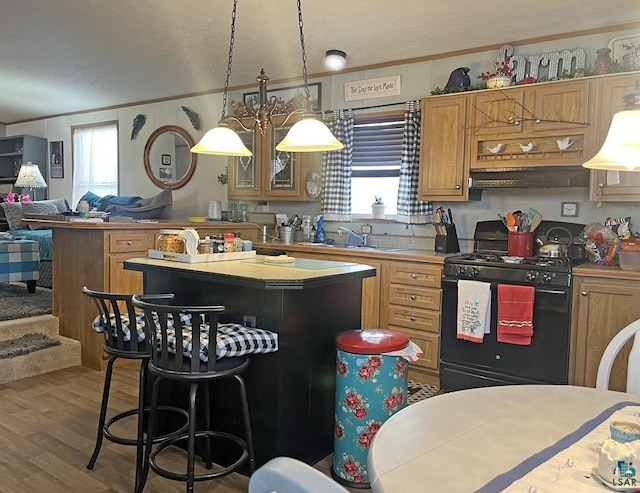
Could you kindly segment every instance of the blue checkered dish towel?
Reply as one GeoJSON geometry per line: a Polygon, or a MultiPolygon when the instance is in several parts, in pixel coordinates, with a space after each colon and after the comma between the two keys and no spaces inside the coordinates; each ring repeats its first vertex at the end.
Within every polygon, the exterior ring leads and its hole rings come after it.
{"type": "MultiPolygon", "coordinates": [[[[216,358],[239,356],[250,354],[274,352],[278,350],[278,334],[264,329],[246,327],[240,324],[230,323],[220,323],[218,326],[216,348],[216,358]]],[[[191,317],[187,314],[181,314],[181,321],[183,328],[183,355],[192,358],[192,344],[191,317]]],[[[208,323],[200,323],[201,332],[200,339],[199,357],[204,362],[208,361],[209,349],[209,332],[210,328],[208,323]]],[[[176,343],[172,317],[169,313],[167,331],[169,351],[175,353],[176,343]]],[[[139,342],[145,340],[145,326],[144,313],[136,315],[136,330],[139,342]]],[[[124,314],[121,318],[125,342],[131,339],[129,317],[124,314]]],[[[106,325],[100,315],[92,322],[92,327],[96,332],[101,333],[105,332],[106,325]]],[[[115,322],[115,317],[112,313],[109,320],[112,328],[112,334],[116,337],[115,322]]],[[[158,339],[160,341],[160,328],[156,320],[158,339]]]]}

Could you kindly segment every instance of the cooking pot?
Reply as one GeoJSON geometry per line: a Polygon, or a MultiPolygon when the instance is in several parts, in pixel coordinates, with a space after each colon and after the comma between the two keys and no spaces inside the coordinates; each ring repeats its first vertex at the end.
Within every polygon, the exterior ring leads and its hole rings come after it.
{"type": "Polygon", "coordinates": [[[563,243],[554,241],[547,243],[543,243],[539,239],[535,240],[540,244],[538,251],[538,256],[543,257],[555,258],[559,258],[568,257],[569,253],[569,250],[567,245],[563,243]]]}

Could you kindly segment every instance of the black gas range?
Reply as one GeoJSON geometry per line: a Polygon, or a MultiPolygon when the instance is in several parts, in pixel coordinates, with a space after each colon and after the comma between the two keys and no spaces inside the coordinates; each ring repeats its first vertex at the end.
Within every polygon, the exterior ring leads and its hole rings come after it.
{"type": "Polygon", "coordinates": [[[584,251],[579,236],[585,225],[580,224],[544,221],[535,232],[535,237],[543,243],[555,241],[568,245],[569,256],[562,258],[530,257],[514,263],[512,258],[507,257],[507,230],[501,221],[484,221],[477,224],[474,236],[474,252],[455,255],[446,258],[444,266],[440,359],[440,383],[443,390],[457,390],[476,387],[513,384],[567,384],[568,373],[571,315],[571,271],[574,266],[584,262],[584,251]],[[501,284],[531,286],[535,288],[535,298],[533,314],[534,333],[530,345],[520,346],[499,342],[496,337],[498,296],[497,287],[501,284]],[[482,344],[457,338],[458,280],[469,280],[489,283],[491,292],[491,320],[489,333],[485,335],[482,344]]]}
{"type": "Polygon", "coordinates": [[[500,221],[485,221],[477,223],[474,235],[474,252],[460,254],[448,257],[445,261],[444,276],[462,279],[472,279],[530,285],[569,286],[571,277],[571,268],[585,261],[584,249],[579,237],[585,225],[581,224],[545,221],[535,230],[535,239],[541,243],[558,242],[568,245],[569,256],[558,258],[543,257],[515,258],[507,256],[508,231],[500,221]]]}
{"type": "Polygon", "coordinates": [[[467,253],[449,257],[445,260],[444,275],[448,277],[455,277],[459,279],[464,279],[505,282],[517,284],[557,286],[569,286],[571,277],[571,267],[583,263],[584,259],[533,257],[515,260],[507,257],[505,261],[506,254],[500,255],[493,253],[467,253]]]}

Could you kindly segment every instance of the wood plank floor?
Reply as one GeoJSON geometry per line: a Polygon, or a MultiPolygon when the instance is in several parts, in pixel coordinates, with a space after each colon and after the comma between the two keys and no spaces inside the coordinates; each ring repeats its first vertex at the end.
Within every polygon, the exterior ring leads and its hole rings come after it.
{"type": "MultiPolygon", "coordinates": [[[[94,470],[87,470],[86,465],[94,448],[104,373],[83,366],[79,366],[0,385],[0,493],[127,493],[133,491],[135,459],[135,448],[116,444],[105,440],[94,470]]],[[[136,406],[137,392],[138,364],[130,364],[115,368],[111,390],[110,415],[136,406]]],[[[238,473],[220,479],[196,483],[195,492],[235,493],[248,491],[248,478],[238,473]]],[[[160,477],[151,470],[144,493],[171,493],[184,490],[184,484],[160,477]]],[[[330,456],[315,466],[326,473],[331,469],[330,456]]],[[[134,436],[135,421],[115,431],[129,433],[134,436]]],[[[183,455],[181,451],[175,451],[176,458],[183,455]]],[[[353,493],[371,490],[354,489],[353,493]]]]}

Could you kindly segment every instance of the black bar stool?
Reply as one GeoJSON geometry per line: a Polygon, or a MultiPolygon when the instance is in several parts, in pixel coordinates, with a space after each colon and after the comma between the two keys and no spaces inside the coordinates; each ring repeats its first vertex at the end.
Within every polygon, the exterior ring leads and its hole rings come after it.
{"type": "Polygon", "coordinates": [[[148,327],[155,325],[156,330],[150,330],[152,346],[157,349],[152,351],[148,369],[156,378],[153,386],[146,444],[141,479],[137,486],[136,493],[143,491],[150,466],[159,475],[175,480],[186,481],[186,492],[193,492],[194,482],[218,478],[236,471],[247,461],[251,474],[255,469],[255,463],[246,388],[241,374],[249,364],[248,356],[217,357],[216,350],[219,317],[225,310],[225,306],[180,306],[154,303],[145,296],[134,295],[132,299],[133,305],[144,310],[148,327]],[[155,426],[159,384],[164,378],[189,384],[189,432],[163,441],[153,450],[153,430],[155,426]],[[245,438],[230,433],[211,430],[210,413],[209,384],[212,380],[232,378],[239,384],[241,402],[241,412],[244,420],[245,438]],[[211,439],[233,444],[239,451],[237,459],[230,465],[222,465],[217,471],[195,474],[195,450],[196,438],[206,439],[203,456],[207,469],[212,469],[211,452],[211,439]],[[159,466],[155,458],[166,448],[186,439],[187,443],[187,473],[181,473],[170,471],[159,466]],[[201,382],[205,391],[205,430],[196,430],[196,398],[201,382]]]}
{"type": "MultiPolygon", "coordinates": [[[[108,293],[91,290],[85,286],[82,290],[84,294],[93,299],[99,314],[93,322],[93,330],[104,334],[103,349],[110,357],[107,365],[95,449],[86,468],[93,469],[100,452],[104,437],[117,444],[137,446],[136,461],[136,475],[135,484],[138,484],[142,466],[144,443],[144,412],[150,409],[144,405],[149,360],[151,355],[148,336],[145,331],[145,323],[144,314],[136,310],[131,301],[131,295],[108,293]],[[116,414],[107,420],[108,402],[114,363],[118,358],[140,361],[138,407],[116,414]],[[137,438],[122,437],[110,431],[111,426],[120,420],[137,414],[137,438]]],[[[160,410],[181,414],[186,423],[176,431],[154,438],[154,444],[187,430],[188,413],[182,409],[161,405],[160,410]]],[[[171,298],[173,295],[163,295],[163,298],[171,298]]]]}

